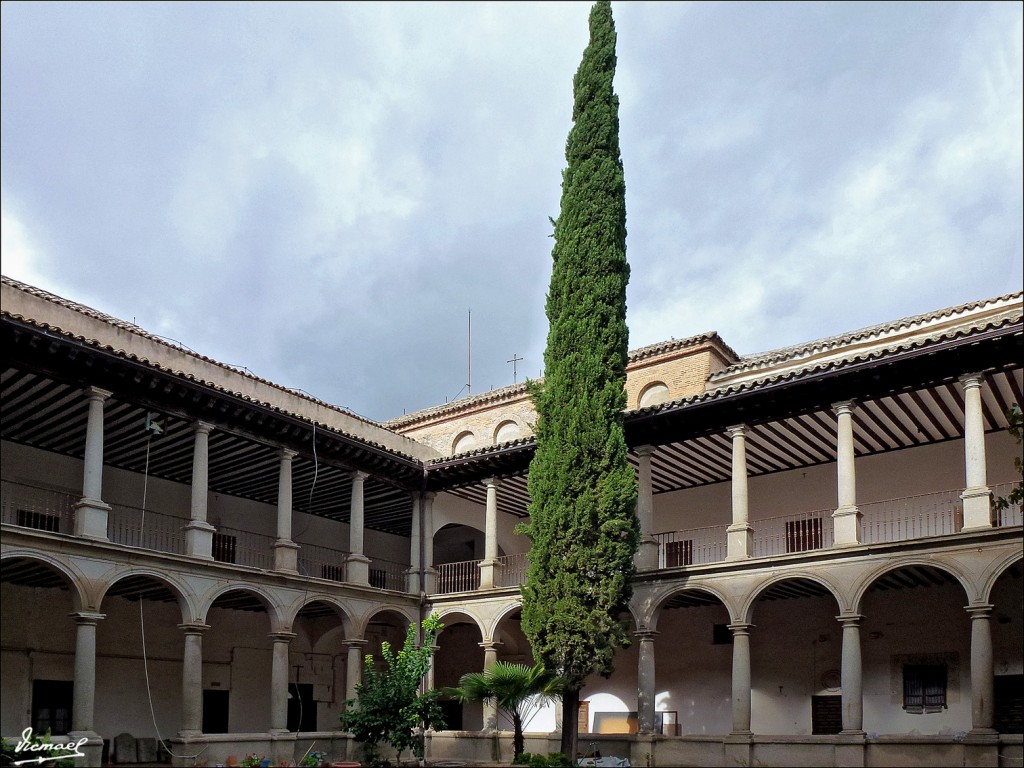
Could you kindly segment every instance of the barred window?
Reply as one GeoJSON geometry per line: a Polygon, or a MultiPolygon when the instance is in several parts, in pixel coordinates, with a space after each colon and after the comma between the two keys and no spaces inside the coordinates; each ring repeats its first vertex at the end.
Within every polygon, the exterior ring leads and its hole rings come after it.
{"type": "Polygon", "coordinates": [[[943,664],[908,664],[903,667],[904,710],[911,713],[927,713],[938,712],[947,707],[947,667],[943,664]]]}

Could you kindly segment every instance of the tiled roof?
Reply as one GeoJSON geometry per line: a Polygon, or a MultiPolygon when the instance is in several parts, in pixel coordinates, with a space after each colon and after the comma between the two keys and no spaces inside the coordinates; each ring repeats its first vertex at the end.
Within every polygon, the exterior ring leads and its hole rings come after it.
{"type": "MultiPolygon", "coordinates": [[[[2,282],[18,290],[132,334],[148,341],[179,352],[198,361],[218,367],[256,383],[301,399],[315,406],[329,410],[357,420],[378,429],[387,428],[345,409],[315,398],[303,392],[285,387],[254,375],[247,370],[225,364],[148,332],[136,325],[5,276],[1,276],[2,282]]],[[[250,403],[310,423],[316,422],[309,417],[281,407],[268,400],[261,400],[201,378],[188,371],[173,368],[127,351],[35,318],[24,317],[0,307],[0,314],[32,326],[145,365],[250,403]]],[[[401,458],[416,461],[411,455],[333,426],[317,423],[335,433],[373,448],[388,451],[401,458]]]]}
{"type": "Polygon", "coordinates": [[[724,379],[734,378],[737,374],[774,368],[791,361],[797,362],[801,359],[831,352],[841,353],[842,349],[860,343],[876,340],[883,345],[885,337],[917,329],[923,330],[930,324],[979,310],[1005,305],[1010,316],[1020,321],[1022,291],[997,297],[971,302],[878,324],[847,333],[742,357],[735,363],[709,377],[709,385],[724,379]]]}
{"type": "MultiPolygon", "coordinates": [[[[649,415],[670,410],[747,391],[761,389],[836,370],[879,361],[885,358],[908,353],[931,346],[937,346],[991,331],[1004,330],[1022,332],[1021,293],[1016,293],[990,300],[976,302],[949,309],[905,319],[910,322],[924,318],[939,318],[1002,301],[1018,300],[1017,306],[994,317],[980,318],[976,321],[937,329],[934,333],[887,345],[877,345],[861,352],[841,357],[833,357],[819,363],[773,370],[767,367],[763,376],[746,377],[739,381],[723,383],[700,394],[632,411],[630,415],[649,415]]],[[[839,344],[844,339],[853,340],[882,328],[900,328],[902,320],[835,338],[839,344]]],[[[778,362],[797,356],[796,352],[781,356],[794,347],[764,355],[780,355],[768,358],[778,362]]],[[[724,377],[725,371],[710,377],[709,385],[724,377]]]]}

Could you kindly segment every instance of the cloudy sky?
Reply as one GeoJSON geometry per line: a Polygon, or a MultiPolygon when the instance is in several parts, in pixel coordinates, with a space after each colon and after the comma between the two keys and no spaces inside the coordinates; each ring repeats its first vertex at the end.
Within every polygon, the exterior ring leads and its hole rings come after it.
{"type": "MultiPolygon", "coordinates": [[[[514,354],[520,379],[540,372],[546,329],[543,305],[550,269],[550,216],[557,216],[574,72],[587,41],[588,3],[2,3],[2,273],[128,320],[207,355],[381,421],[467,394],[467,311],[472,310],[472,391],[512,384],[514,354]]],[[[621,139],[627,187],[630,347],[716,329],[740,354],[758,352],[1022,288],[1022,5],[1018,3],[616,3],[621,139]]]]}

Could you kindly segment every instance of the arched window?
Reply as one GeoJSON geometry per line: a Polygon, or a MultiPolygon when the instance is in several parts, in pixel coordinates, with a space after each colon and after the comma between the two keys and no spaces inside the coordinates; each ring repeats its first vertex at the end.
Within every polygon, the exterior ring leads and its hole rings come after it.
{"type": "Polygon", "coordinates": [[[638,407],[647,407],[666,402],[669,398],[669,391],[667,386],[664,382],[657,381],[649,384],[643,388],[639,396],[638,407]]]}
{"type": "Polygon", "coordinates": [[[477,445],[477,441],[475,435],[470,431],[464,431],[457,436],[453,442],[452,451],[453,455],[464,453],[473,450],[477,445]]]}
{"type": "Polygon", "coordinates": [[[521,430],[519,426],[515,421],[509,420],[505,420],[498,425],[494,433],[494,444],[500,444],[516,440],[521,437],[521,430]]]}

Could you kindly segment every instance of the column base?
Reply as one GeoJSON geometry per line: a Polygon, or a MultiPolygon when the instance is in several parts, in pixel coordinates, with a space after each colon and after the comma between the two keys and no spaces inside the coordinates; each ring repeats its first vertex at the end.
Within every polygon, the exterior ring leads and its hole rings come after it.
{"type": "Polygon", "coordinates": [[[213,535],[216,530],[214,526],[205,521],[199,520],[192,520],[185,526],[186,544],[186,555],[206,560],[213,560],[212,547],[213,535]]]}
{"type": "Polygon", "coordinates": [[[369,567],[370,559],[364,555],[360,554],[350,554],[346,559],[346,582],[354,584],[365,585],[369,585],[369,567]]]}
{"type": "Polygon", "coordinates": [[[862,543],[862,515],[854,504],[850,506],[840,507],[833,513],[833,545],[838,547],[847,546],[855,546],[862,543]]]}
{"type": "Polygon", "coordinates": [[[277,539],[273,545],[274,553],[274,570],[292,573],[298,573],[298,552],[300,548],[297,544],[290,540],[277,539]]]}
{"type": "Polygon", "coordinates": [[[481,574],[480,589],[492,589],[500,586],[500,577],[501,567],[497,559],[486,559],[480,561],[479,566],[481,574]]]}
{"type": "Polygon", "coordinates": [[[986,486],[966,488],[960,496],[963,502],[963,514],[964,522],[961,530],[965,532],[990,529],[993,527],[993,515],[991,490],[986,486]]]}
{"type": "Polygon", "coordinates": [[[728,526],[727,531],[727,555],[726,560],[737,560],[752,558],[753,543],[753,527],[747,523],[741,523],[728,526]]]}
{"type": "Polygon", "coordinates": [[[637,552],[634,559],[638,571],[652,571],[659,569],[659,544],[656,538],[652,536],[644,536],[641,541],[637,552]]]}
{"type": "Polygon", "coordinates": [[[77,751],[83,753],[85,757],[84,765],[102,765],[103,739],[99,733],[89,730],[84,731],[71,731],[66,735],[70,742],[77,742],[83,739],[87,739],[86,743],[79,747],[77,751]]]}
{"type": "Polygon", "coordinates": [[[85,497],[74,505],[75,514],[74,529],[74,535],[83,538],[105,541],[109,540],[107,531],[108,523],[108,517],[111,507],[101,500],[85,497]]]}

